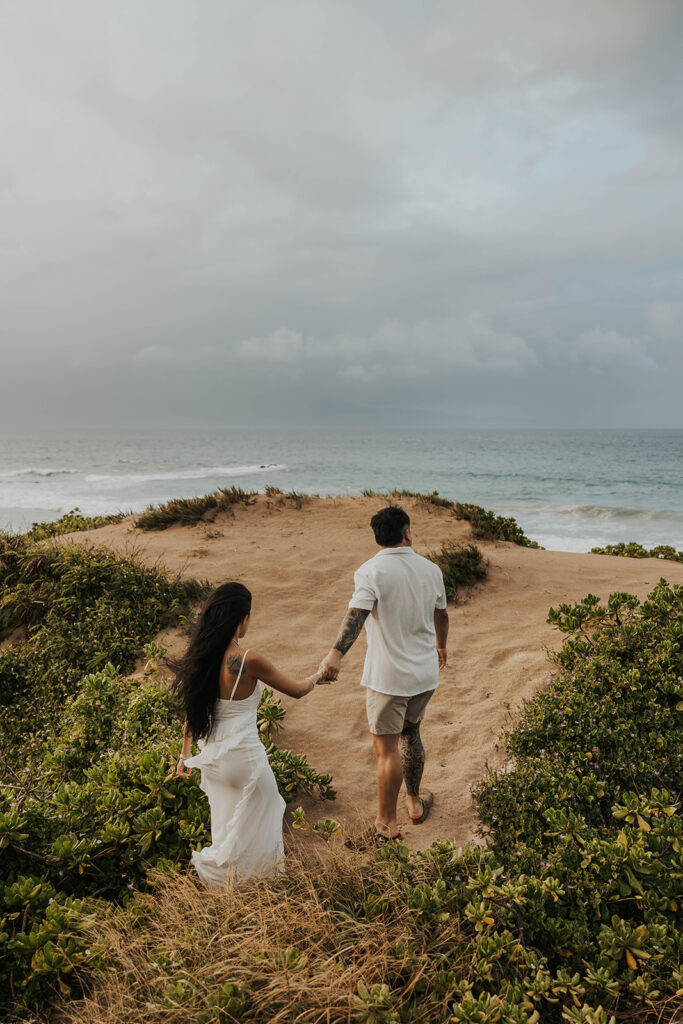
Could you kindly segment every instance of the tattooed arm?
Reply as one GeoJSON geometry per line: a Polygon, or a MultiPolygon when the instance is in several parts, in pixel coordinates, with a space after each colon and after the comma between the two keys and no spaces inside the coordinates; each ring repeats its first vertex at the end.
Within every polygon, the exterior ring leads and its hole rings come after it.
{"type": "Polygon", "coordinates": [[[368,610],[357,608],[350,608],[347,613],[343,622],[338,636],[333,648],[342,655],[346,654],[360,634],[364,623],[369,613],[368,610]]]}
{"type": "Polygon", "coordinates": [[[324,678],[331,681],[337,679],[341,663],[342,656],[346,654],[360,634],[366,619],[369,614],[369,610],[350,607],[341,626],[339,634],[332,649],[320,665],[324,678]]]}

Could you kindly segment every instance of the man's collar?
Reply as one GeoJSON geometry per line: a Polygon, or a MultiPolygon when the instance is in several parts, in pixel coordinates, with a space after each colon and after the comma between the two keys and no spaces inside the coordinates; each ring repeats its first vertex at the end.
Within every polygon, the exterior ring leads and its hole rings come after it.
{"type": "Polygon", "coordinates": [[[400,545],[393,547],[384,547],[379,550],[376,554],[394,554],[408,552],[412,552],[413,550],[412,546],[406,545],[400,545]]]}

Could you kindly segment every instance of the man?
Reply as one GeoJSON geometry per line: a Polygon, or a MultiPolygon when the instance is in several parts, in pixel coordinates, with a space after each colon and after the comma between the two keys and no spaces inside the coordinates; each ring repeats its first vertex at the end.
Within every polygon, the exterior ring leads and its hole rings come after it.
{"type": "Polygon", "coordinates": [[[354,576],[355,590],[336,642],[320,666],[326,680],[337,679],[342,659],[366,625],[367,651],[361,685],[366,687],[367,715],[377,762],[378,808],[373,838],[378,845],[399,837],[397,802],[402,780],[406,785],[408,814],[415,825],[426,820],[433,802],[432,793],[419,793],[425,758],[419,729],[428,703],[438,684],[438,671],[447,664],[446,644],[449,623],[442,571],[433,563],[413,552],[409,517],[402,508],[391,506],[379,510],[370,521],[380,551],[358,569],[354,576]]]}

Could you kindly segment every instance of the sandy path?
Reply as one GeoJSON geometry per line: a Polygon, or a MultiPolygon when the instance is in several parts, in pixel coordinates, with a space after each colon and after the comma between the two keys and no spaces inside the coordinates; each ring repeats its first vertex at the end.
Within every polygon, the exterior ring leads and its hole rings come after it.
{"type": "MultiPolygon", "coordinates": [[[[428,759],[424,782],[435,794],[435,808],[425,825],[405,828],[406,841],[413,848],[424,847],[439,837],[460,844],[470,838],[477,821],[468,788],[481,778],[487,763],[501,763],[495,740],[523,698],[531,696],[551,671],[546,650],[560,646],[561,636],[545,624],[549,606],[576,600],[591,592],[604,599],[611,591],[626,590],[644,597],[661,576],[683,585],[683,564],[542,551],[479,542],[490,563],[489,578],[462,603],[452,609],[448,662],[422,728],[428,759]]],[[[237,509],[234,519],[224,516],[210,524],[146,534],[134,529],[130,520],[76,538],[90,540],[135,553],[147,563],[159,562],[172,571],[220,582],[237,578],[252,590],[255,602],[247,641],[294,677],[310,673],[334,641],[351,593],[354,568],[377,551],[368,520],[383,503],[380,499],[347,498],[315,500],[301,508],[278,508],[261,497],[255,506],[237,509]]],[[[365,719],[364,692],[358,685],[365,649],[364,636],[347,655],[338,684],[318,688],[301,702],[282,698],[288,712],[280,743],[307,755],[315,768],[332,773],[339,798],[326,806],[302,800],[310,819],[328,815],[346,823],[374,813],[374,762],[365,719]]],[[[415,549],[422,554],[449,538],[469,542],[470,530],[446,511],[408,499],[403,503],[412,520],[415,549]]]]}

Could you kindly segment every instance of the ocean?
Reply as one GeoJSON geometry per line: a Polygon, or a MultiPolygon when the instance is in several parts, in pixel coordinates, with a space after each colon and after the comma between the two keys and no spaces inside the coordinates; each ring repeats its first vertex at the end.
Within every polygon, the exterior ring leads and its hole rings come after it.
{"type": "Polygon", "coordinates": [[[364,488],[438,491],[442,496],[485,506],[500,514],[514,516],[529,536],[551,550],[581,551],[622,540],[636,540],[649,547],[665,542],[683,549],[683,430],[631,430],[280,430],[151,430],[13,431],[0,434],[0,529],[19,531],[77,508],[87,515],[140,510],[173,497],[188,497],[231,485],[262,491],[266,485],[321,495],[360,494],[364,488]]]}

